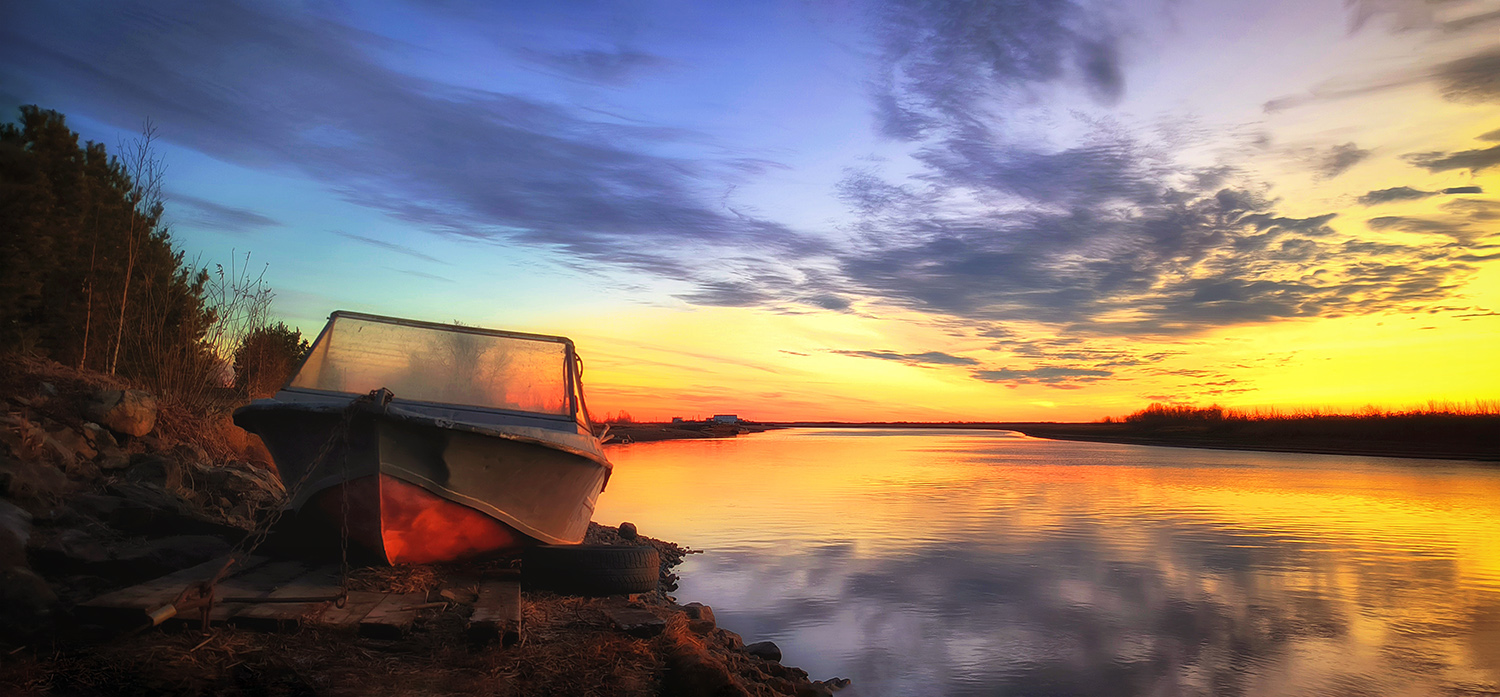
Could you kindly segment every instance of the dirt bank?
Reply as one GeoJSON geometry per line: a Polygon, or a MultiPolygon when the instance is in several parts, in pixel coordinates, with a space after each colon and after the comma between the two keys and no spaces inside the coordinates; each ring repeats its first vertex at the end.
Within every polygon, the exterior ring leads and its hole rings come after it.
{"type": "Polygon", "coordinates": [[[280,505],[285,493],[258,444],[227,422],[227,409],[204,412],[166,403],[117,380],[34,359],[0,356],[0,694],[9,695],[758,695],[826,695],[843,682],[813,683],[803,671],[780,664],[774,647],[746,646],[740,637],[717,626],[711,608],[676,603],[674,567],[690,552],[672,543],[592,524],[588,543],[653,546],[661,555],[661,584],[655,593],[591,599],[529,590],[523,592],[521,641],[511,646],[472,643],[465,629],[478,595],[475,580],[517,566],[517,560],[501,558],[478,563],[355,569],[351,589],[424,594],[431,604],[400,639],[376,638],[308,626],[283,634],[215,625],[207,635],[184,624],[134,632],[83,624],[73,609],[91,598],[226,555],[280,505]]]}

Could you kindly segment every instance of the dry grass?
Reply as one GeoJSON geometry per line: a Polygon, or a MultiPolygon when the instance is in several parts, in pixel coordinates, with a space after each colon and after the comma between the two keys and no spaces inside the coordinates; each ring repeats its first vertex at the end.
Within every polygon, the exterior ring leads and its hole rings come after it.
{"type": "Polygon", "coordinates": [[[358,568],[350,571],[350,590],[406,594],[407,593],[430,593],[442,584],[443,578],[436,569],[429,565],[414,565],[405,564],[394,566],[378,566],[358,568]]]}

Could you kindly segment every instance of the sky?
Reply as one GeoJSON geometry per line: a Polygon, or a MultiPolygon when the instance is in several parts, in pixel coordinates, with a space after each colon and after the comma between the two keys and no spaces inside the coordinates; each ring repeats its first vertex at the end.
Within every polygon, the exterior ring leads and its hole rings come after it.
{"type": "Polygon", "coordinates": [[[648,420],[730,413],[761,420],[1094,420],[1162,402],[1284,409],[1399,408],[1500,398],[1500,3],[1492,0],[1073,0],[748,2],[223,2],[17,3],[0,26],[0,105],[13,121],[22,103],[61,111],[84,137],[113,146],[151,120],[161,137],[172,239],[199,264],[246,264],[275,288],[274,314],[312,335],[336,308],[569,336],[579,345],[592,410],[648,420]]]}

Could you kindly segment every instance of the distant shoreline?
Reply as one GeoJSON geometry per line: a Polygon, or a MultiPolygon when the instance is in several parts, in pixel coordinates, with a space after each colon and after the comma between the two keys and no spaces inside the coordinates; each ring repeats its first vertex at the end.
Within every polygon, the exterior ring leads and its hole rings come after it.
{"type": "Polygon", "coordinates": [[[669,423],[614,425],[611,431],[619,442],[642,442],[684,439],[721,438],[785,428],[881,428],[904,429],[1001,430],[1015,431],[1031,437],[1055,440],[1206,449],[1431,459],[1500,462],[1500,450],[1474,449],[1463,444],[1417,440],[1355,440],[1315,434],[1305,434],[1290,438],[1278,436],[1279,443],[1267,442],[1252,435],[1215,433],[1202,429],[1147,431],[1133,430],[1129,424],[1114,423],[1020,422],[758,422],[737,424],[673,424],[669,423]]]}

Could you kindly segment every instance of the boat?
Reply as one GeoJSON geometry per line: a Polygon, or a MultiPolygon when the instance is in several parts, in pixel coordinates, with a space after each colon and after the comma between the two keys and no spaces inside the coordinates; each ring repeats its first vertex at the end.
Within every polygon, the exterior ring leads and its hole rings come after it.
{"type": "Polygon", "coordinates": [[[386,563],[425,563],[463,559],[540,544],[576,544],[582,542],[599,495],[613,470],[588,415],[581,382],[582,362],[568,338],[335,311],[286,385],[270,399],[258,399],[234,412],[234,423],[262,438],[288,491],[286,510],[297,520],[315,520],[386,563]]]}

